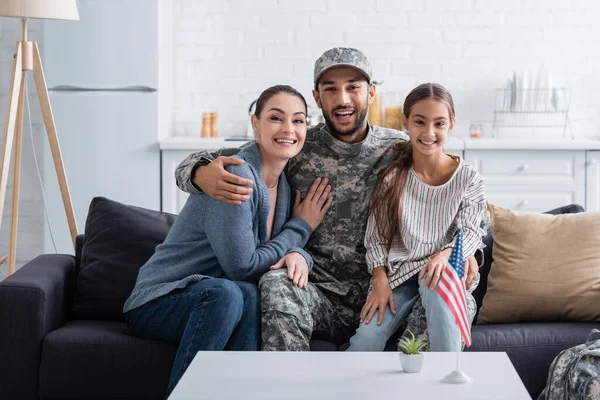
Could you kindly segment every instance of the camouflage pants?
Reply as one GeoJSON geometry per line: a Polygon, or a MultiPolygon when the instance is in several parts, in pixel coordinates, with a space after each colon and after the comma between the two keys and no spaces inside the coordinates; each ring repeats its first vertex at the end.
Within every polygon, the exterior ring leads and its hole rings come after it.
{"type": "Polygon", "coordinates": [[[262,318],[262,342],[264,351],[308,351],[311,338],[320,338],[340,344],[345,342],[353,335],[358,324],[360,310],[356,311],[344,305],[336,297],[328,296],[310,281],[305,288],[299,288],[288,278],[286,269],[267,272],[258,283],[261,294],[262,318]]]}

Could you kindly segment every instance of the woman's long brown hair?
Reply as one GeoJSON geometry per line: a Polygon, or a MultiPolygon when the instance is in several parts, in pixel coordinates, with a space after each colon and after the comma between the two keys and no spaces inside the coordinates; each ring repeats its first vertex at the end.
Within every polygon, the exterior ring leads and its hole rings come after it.
{"type": "MultiPolygon", "coordinates": [[[[378,173],[378,179],[373,191],[370,204],[370,215],[374,216],[376,225],[383,245],[389,250],[392,245],[394,237],[398,235],[401,242],[402,216],[402,202],[408,177],[409,170],[413,163],[412,146],[411,141],[402,141],[396,145],[393,160],[378,173]]],[[[408,121],[412,107],[421,100],[433,99],[443,102],[447,107],[452,121],[455,115],[453,99],[447,89],[436,83],[426,83],[420,85],[411,91],[405,99],[403,110],[404,115],[408,121]]]]}

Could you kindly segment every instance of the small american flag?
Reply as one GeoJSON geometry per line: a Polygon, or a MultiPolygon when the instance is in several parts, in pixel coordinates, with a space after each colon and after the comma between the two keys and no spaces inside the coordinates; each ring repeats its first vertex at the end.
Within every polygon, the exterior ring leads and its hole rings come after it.
{"type": "Polygon", "coordinates": [[[469,322],[467,317],[466,302],[466,288],[464,278],[465,274],[463,258],[462,239],[462,228],[459,226],[455,244],[451,253],[448,266],[443,273],[436,290],[443,299],[450,309],[466,346],[470,348],[471,342],[471,338],[469,322]]]}

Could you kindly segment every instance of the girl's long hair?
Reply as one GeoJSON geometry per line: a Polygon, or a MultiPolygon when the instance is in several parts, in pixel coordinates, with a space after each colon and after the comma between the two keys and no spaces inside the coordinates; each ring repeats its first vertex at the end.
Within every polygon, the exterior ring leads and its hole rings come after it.
{"type": "MultiPolygon", "coordinates": [[[[396,234],[401,242],[402,216],[402,204],[405,187],[407,183],[409,170],[413,163],[412,146],[411,141],[402,141],[395,146],[393,160],[378,173],[378,178],[372,194],[369,213],[373,216],[382,242],[389,252],[396,234]]],[[[451,121],[455,115],[453,100],[448,90],[439,84],[431,83],[426,83],[420,85],[411,91],[406,98],[403,107],[404,118],[409,118],[412,107],[421,100],[434,99],[443,102],[448,109],[451,121]]]]}

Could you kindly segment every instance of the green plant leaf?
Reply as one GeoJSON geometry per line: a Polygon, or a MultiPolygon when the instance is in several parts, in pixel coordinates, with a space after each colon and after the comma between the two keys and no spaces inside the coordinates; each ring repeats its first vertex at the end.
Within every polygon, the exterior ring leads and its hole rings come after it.
{"type": "Polygon", "coordinates": [[[406,354],[412,355],[419,354],[421,350],[425,347],[426,343],[424,338],[421,337],[417,338],[414,335],[410,330],[406,331],[409,333],[411,337],[403,337],[399,340],[398,345],[399,350],[406,354]]]}

